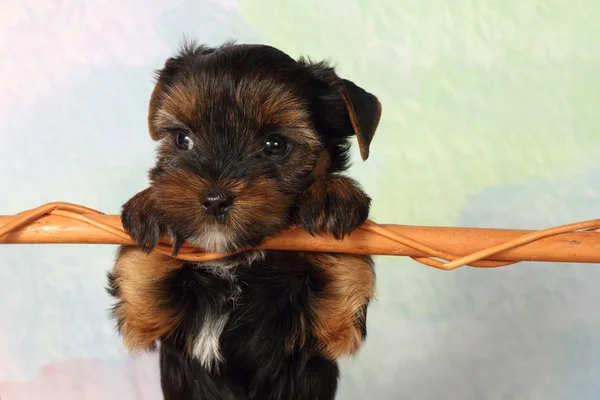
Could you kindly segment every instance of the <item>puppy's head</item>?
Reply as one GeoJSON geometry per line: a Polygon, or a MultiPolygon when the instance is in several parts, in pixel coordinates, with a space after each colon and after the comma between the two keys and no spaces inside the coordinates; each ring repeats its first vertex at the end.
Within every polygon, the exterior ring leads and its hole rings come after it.
{"type": "Polygon", "coordinates": [[[149,129],[152,139],[159,141],[158,160],[150,175],[154,198],[174,234],[206,250],[224,252],[257,245],[267,237],[275,235],[290,224],[295,200],[312,181],[320,176],[347,169],[349,138],[357,137],[363,159],[367,158],[370,143],[378,123],[381,107],[376,97],[349,81],[342,79],[326,64],[293,59],[279,50],[268,46],[227,44],[217,49],[188,44],[175,57],[168,59],[159,74],[150,102],[149,129]]]}

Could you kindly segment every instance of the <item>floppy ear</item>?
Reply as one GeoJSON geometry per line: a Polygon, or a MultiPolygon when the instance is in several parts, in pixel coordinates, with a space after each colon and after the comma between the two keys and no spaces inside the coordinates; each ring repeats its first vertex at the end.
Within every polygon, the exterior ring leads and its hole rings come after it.
{"type": "Polygon", "coordinates": [[[154,128],[154,122],[156,114],[160,106],[160,99],[162,95],[162,90],[160,87],[160,80],[155,85],[150,100],[149,104],[148,121],[148,126],[150,135],[152,140],[156,141],[160,139],[160,135],[156,131],[154,128]]]}
{"type": "Polygon", "coordinates": [[[363,160],[368,160],[370,144],[374,136],[379,123],[382,107],[377,97],[361,88],[349,80],[342,79],[343,85],[341,92],[341,96],[347,109],[348,117],[358,141],[361,156],[363,160]]]}
{"type": "Polygon", "coordinates": [[[165,92],[175,76],[182,66],[182,61],[180,57],[176,58],[171,58],[167,59],[162,69],[155,72],[156,79],[156,83],[151,96],[149,104],[148,121],[149,132],[151,137],[154,141],[161,139],[161,135],[155,130],[155,120],[156,114],[160,108],[164,92],[165,92]]]}

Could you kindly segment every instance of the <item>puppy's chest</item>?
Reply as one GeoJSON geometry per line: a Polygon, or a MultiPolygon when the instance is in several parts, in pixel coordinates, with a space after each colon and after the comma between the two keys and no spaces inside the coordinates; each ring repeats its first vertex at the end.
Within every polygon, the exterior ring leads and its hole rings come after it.
{"type": "Polygon", "coordinates": [[[232,270],[214,270],[209,267],[205,270],[210,278],[207,280],[203,286],[208,287],[218,284],[220,288],[219,292],[212,294],[204,309],[194,310],[200,320],[198,325],[199,329],[195,333],[195,338],[193,338],[192,356],[198,360],[202,366],[210,370],[216,369],[223,360],[223,356],[221,346],[221,338],[226,328],[230,323],[232,314],[238,307],[238,303],[242,295],[242,285],[238,275],[232,270]]]}
{"type": "Polygon", "coordinates": [[[294,279],[282,278],[288,274],[273,274],[273,270],[265,271],[260,265],[241,265],[234,268],[213,268],[205,266],[204,271],[209,279],[203,282],[203,287],[218,287],[219,291],[212,294],[213,298],[205,304],[210,304],[205,310],[197,310],[197,315],[201,320],[193,342],[193,355],[206,369],[215,370],[222,364],[226,356],[232,352],[236,353],[235,344],[240,335],[244,337],[261,336],[261,340],[273,340],[273,337],[264,337],[268,331],[273,334],[271,317],[274,309],[282,302],[287,302],[286,288],[294,287],[294,279]],[[268,330],[265,325],[269,326],[268,330]]]}

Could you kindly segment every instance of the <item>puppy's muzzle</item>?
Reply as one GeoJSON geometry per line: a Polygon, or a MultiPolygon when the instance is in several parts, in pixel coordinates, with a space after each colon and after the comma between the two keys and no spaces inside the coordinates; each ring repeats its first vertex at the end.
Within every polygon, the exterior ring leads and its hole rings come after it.
{"type": "Polygon", "coordinates": [[[203,208],[207,214],[217,218],[225,216],[230,209],[233,204],[234,199],[232,195],[228,192],[222,189],[214,188],[215,189],[210,189],[205,192],[201,200],[203,208]]]}

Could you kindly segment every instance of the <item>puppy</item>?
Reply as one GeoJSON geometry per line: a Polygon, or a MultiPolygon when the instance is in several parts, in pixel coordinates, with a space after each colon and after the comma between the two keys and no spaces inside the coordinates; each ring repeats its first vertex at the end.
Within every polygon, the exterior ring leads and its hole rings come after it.
{"type": "Polygon", "coordinates": [[[151,185],[123,205],[122,224],[138,246],[121,247],[109,278],[108,292],[118,300],[111,312],[129,351],[160,349],[161,385],[165,400],[199,399],[316,400],[334,399],[337,388],[339,357],[356,354],[365,338],[367,308],[374,293],[375,277],[371,257],[356,255],[247,250],[221,260],[190,264],[151,251],[163,236],[173,241],[173,254],[177,254],[184,241],[210,252],[236,252],[254,247],[292,225],[299,225],[312,234],[327,233],[341,239],[366,221],[371,201],[355,181],[341,174],[348,166],[349,139],[357,137],[363,160],[368,158],[369,146],[379,122],[381,107],[378,98],[339,76],[329,64],[294,59],[271,46],[227,44],[214,48],[187,43],[157,74],[157,82],[150,101],[148,121],[151,138],[159,142],[157,162],[149,174],[151,185]]]}

